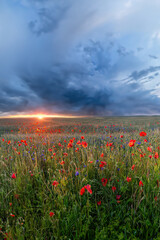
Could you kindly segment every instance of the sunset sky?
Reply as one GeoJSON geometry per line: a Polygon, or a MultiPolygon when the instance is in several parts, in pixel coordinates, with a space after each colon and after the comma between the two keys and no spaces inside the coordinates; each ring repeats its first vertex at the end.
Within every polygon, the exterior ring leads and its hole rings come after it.
{"type": "Polygon", "coordinates": [[[46,114],[83,116],[84,115],[98,115],[102,116],[115,115],[141,115],[160,114],[160,0],[97,0],[0,0],[0,116],[14,115],[19,114],[46,114]]]}

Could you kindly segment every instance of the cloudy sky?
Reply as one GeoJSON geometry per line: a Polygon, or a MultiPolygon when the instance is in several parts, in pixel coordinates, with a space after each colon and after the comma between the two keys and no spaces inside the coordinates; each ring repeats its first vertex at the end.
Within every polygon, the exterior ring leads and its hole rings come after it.
{"type": "Polygon", "coordinates": [[[90,115],[115,115],[160,114],[160,0],[153,0],[75,0],[0,0],[0,115],[44,113],[51,114],[90,115]]]}

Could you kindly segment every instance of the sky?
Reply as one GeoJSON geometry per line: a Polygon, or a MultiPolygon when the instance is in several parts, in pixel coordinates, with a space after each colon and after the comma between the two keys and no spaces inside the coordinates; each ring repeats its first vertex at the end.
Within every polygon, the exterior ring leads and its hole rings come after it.
{"type": "Polygon", "coordinates": [[[160,114],[160,13],[160,0],[153,0],[66,0],[0,0],[0,116],[20,114],[33,114],[37,113],[70,115],[77,116],[95,115],[104,116],[149,115],[153,115],[160,114]]]}

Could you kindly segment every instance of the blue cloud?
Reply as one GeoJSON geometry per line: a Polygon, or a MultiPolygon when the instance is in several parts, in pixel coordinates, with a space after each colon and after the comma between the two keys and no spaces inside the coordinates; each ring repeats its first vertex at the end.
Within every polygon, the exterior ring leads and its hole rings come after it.
{"type": "Polygon", "coordinates": [[[50,112],[65,113],[81,115],[121,115],[144,114],[160,114],[159,110],[160,98],[156,91],[159,86],[157,82],[159,77],[160,67],[158,64],[159,34],[157,30],[158,25],[156,21],[160,8],[160,4],[156,3],[151,3],[145,6],[145,1],[143,0],[137,6],[137,0],[119,1],[103,1],[99,5],[96,0],[75,1],[71,0],[67,1],[35,0],[28,1],[13,0],[11,4],[9,1],[2,0],[0,3],[0,35],[4,37],[0,39],[0,62],[1,66],[0,73],[0,113],[27,112],[33,112],[42,109],[50,112]],[[150,11],[154,12],[154,16],[149,23],[146,17],[150,11]],[[147,20],[142,23],[142,16],[147,20]]]}

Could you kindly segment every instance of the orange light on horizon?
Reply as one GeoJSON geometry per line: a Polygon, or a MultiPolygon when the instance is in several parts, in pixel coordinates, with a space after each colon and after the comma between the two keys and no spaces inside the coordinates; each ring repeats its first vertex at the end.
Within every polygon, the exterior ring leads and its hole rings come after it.
{"type": "Polygon", "coordinates": [[[56,114],[58,115],[54,114],[56,115],[52,114],[18,114],[16,115],[12,115],[0,116],[0,118],[37,118],[41,120],[41,119],[48,118],[77,118],[81,117],[79,118],[88,117],[86,116],[75,116],[71,115],[73,116],[69,115],[60,115],[56,114]]]}
{"type": "Polygon", "coordinates": [[[45,117],[42,115],[38,115],[37,118],[39,119],[43,119],[45,117]]]}

